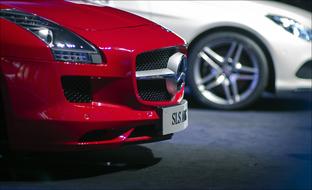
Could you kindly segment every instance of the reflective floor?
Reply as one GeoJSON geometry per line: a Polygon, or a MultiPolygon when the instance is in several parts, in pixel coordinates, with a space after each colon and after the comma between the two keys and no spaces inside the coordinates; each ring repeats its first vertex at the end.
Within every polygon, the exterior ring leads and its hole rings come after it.
{"type": "Polygon", "coordinates": [[[0,157],[0,189],[119,189],[307,189],[311,188],[312,166],[311,157],[312,100],[311,93],[289,93],[277,98],[271,97],[263,98],[248,110],[240,111],[219,111],[206,109],[195,103],[190,98],[190,126],[186,131],[176,134],[172,140],[148,144],[124,147],[120,149],[102,152],[89,152],[70,154],[58,154],[27,156],[16,161],[9,161],[0,157]]]}

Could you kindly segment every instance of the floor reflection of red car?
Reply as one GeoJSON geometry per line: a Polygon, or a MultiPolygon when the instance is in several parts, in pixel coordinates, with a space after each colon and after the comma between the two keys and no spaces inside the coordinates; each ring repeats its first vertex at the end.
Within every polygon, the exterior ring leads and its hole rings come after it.
{"type": "Polygon", "coordinates": [[[99,7],[57,0],[37,0],[35,1],[0,1],[0,58],[1,110],[1,136],[8,139],[10,148],[14,150],[39,151],[99,149],[116,146],[127,143],[133,143],[167,139],[174,133],[187,128],[187,102],[183,100],[186,61],[184,41],[169,31],[149,21],[131,14],[108,7],[99,7]]]}

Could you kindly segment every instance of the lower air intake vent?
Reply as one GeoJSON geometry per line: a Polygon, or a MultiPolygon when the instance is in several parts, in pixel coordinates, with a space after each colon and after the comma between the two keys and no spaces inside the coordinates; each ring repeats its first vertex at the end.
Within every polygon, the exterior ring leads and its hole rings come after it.
{"type": "Polygon", "coordinates": [[[91,86],[90,77],[77,77],[67,76],[61,78],[62,85],[65,97],[69,102],[82,103],[90,103],[92,100],[91,90],[91,86]]]}
{"type": "Polygon", "coordinates": [[[138,89],[138,93],[142,100],[149,101],[170,101],[172,97],[168,92],[166,88],[166,84],[165,80],[139,80],[137,81],[138,89]]]}
{"type": "Polygon", "coordinates": [[[99,141],[112,140],[118,137],[123,134],[129,130],[129,128],[126,128],[124,129],[105,130],[96,130],[89,132],[79,139],[79,142],[90,142],[99,141]]]}

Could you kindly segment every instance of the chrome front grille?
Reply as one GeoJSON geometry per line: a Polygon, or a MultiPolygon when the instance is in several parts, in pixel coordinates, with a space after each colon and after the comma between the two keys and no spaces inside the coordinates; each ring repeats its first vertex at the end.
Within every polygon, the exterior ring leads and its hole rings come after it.
{"type": "Polygon", "coordinates": [[[170,57],[179,51],[178,47],[169,47],[171,48],[166,48],[142,53],[137,56],[136,61],[136,69],[137,85],[138,93],[141,99],[145,101],[170,101],[173,96],[170,92],[168,92],[166,84],[166,80],[156,73],[160,73],[163,75],[172,75],[171,71],[167,69],[167,65],[170,57]]]}

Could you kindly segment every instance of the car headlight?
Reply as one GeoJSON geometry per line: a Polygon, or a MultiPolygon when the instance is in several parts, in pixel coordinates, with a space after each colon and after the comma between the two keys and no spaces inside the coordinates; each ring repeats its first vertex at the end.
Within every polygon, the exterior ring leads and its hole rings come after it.
{"type": "Polygon", "coordinates": [[[312,29],[304,26],[298,22],[293,19],[288,18],[286,17],[275,15],[267,15],[267,19],[268,18],[274,22],[279,25],[287,31],[291,33],[296,36],[308,41],[311,41],[312,39],[312,29]]]}
{"type": "Polygon", "coordinates": [[[16,24],[31,32],[47,44],[48,47],[51,48],[55,60],[60,61],[68,62],[89,63],[98,64],[102,63],[102,57],[99,51],[91,44],[79,36],[53,22],[43,18],[36,15],[27,13],[13,9],[4,9],[0,11],[0,17],[16,24]]]}

